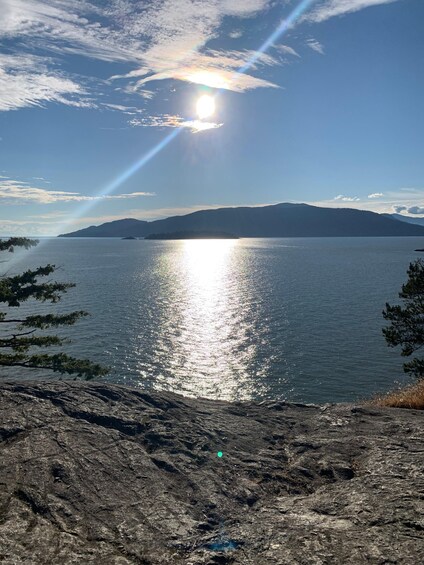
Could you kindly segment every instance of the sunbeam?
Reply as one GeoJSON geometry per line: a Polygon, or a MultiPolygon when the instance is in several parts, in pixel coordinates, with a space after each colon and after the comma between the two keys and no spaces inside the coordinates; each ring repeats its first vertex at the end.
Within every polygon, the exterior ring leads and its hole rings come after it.
{"type": "Polygon", "coordinates": [[[258,50],[256,50],[252,56],[243,67],[236,71],[235,76],[246,73],[272,45],[284,35],[305,12],[313,4],[317,2],[317,0],[302,0],[292,11],[287,18],[284,19],[280,24],[261,46],[258,50]]]}
{"type": "MultiPolygon", "coordinates": [[[[169,134],[151,149],[118,176],[97,194],[98,197],[103,197],[108,195],[120,186],[150,161],[170,143],[182,130],[182,128],[177,128],[169,134]]],[[[89,201],[80,207],[77,214],[73,215],[69,220],[61,224],[61,229],[63,229],[85,214],[89,209],[95,205],[98,201],[89,201]]]]}

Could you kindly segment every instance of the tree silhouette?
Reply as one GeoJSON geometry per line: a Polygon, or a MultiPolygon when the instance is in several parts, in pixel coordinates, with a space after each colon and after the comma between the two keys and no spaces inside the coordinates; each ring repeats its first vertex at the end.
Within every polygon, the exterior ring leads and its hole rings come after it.
{"type": "MultiPolygon", "coordinates": [[[[47,348],[52,346],[61,347],[67,340],[56,335],[41,335],[36,331],[61,326],[70,326],[74,324],[80,319],[88,315],[86,311],[76,311],[65,314],[48,314],[24,316],[12,316],[11,311],[30,299],[45,302],[55,303],[59,302],[63,294],[76,285],[72,283],[44,282],[39,280],[50,275],[57,269],[54,265],[49,264],[14,276],[0,276],[0,305],[4,304],[8,307],[6,312],[0,310],[0,366],[47,369],[63,374],[73,374],[88,380],[106,374],[109,370],[99,365],[86,360],[77,359],[64,353],[33,353],[32,348],[47,348]]],[[[37,240],[15,237],[0,241],[0,251],[13,252],[16,247],[22,247],[28,249],[38,244],[37,240]]]]}
{"type": "MultiPolygon", "coordinates": [[[[424,264],[423,260],[419,259],[410,264],[407,272],[408,278],[407,282],[403,284],[399,296],[403,301],[403,306],[398,305],[392,306],[386,303],[386,308],[383,312],[384,318],[392,324],[382,330],[388,345],[391,347],[401,346],[401,356],[409,356],[423,347],[424,343],[424,264]]],[[[404,364],[404,371],[413,375],[419,379],[424,378],[424,359],[416,358],[411,361],[404,364]]]]}

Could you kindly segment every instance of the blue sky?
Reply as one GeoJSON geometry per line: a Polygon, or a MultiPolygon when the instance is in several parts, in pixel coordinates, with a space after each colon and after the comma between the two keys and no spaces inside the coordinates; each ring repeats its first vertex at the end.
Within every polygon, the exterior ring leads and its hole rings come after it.
{"type": "Polygon", "coordinates": [[[424,215],[424,2],[418,0],[155,0],[142,2],[130,0],[0,0],[0,234],[52,235],[124,217],[154,219],[210,207],[267,204],[290,201],[424,215]],[[197,112],[197,102],[202,95],[214,100],[215,113],[207,117],[197,112]]]}

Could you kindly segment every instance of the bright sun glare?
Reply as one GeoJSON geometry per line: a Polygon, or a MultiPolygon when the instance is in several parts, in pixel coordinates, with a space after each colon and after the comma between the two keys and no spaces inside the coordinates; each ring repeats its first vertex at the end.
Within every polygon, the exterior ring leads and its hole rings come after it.
{"type": "Polygon", "coordinates": [[[215,101],[213,97],[208,95],[202,95],[198,100],[196,106],[197,114],[200,120],[208,118],[214,114],[215,110],[215,101]]]}

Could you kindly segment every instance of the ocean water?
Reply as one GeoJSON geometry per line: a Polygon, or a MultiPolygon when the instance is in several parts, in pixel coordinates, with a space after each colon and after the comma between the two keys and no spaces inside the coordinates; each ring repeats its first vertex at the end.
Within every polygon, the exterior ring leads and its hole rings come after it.
{"type": "MultiPolygon", "coordinates": [[[[387,347],[381,331],[384,324],[382,313],[386,301],[395,302],[410,262],[420,255],[413,250],[423,246],[422,238],[297,238],[290,239],[193,240],[183,241],[129,241],[114,239],[45,239],[31,251],[19,251],[0,266],[2,272],[20,272],[27,268],[51,263],[59,267],[56,278],[77,283],[58,305],[28,305],[23,309],[56,311],[87,310],[91,315],[63,333],[73,340],[66,348],[68,353],[111,366],[107,381],[144,388],[172,390],[186,395],[233,400],[283,399],[306,402],[355,401],[407,381],[402,369],[403,360],[398,351],[387,347]]],[[[49,372],[2,368],[0,374],[19,378],[56,377],[49,372]]]]}

